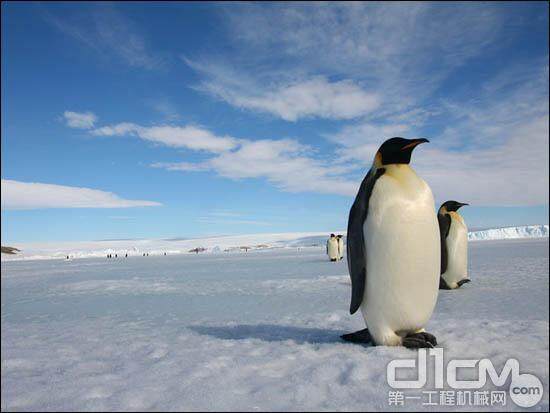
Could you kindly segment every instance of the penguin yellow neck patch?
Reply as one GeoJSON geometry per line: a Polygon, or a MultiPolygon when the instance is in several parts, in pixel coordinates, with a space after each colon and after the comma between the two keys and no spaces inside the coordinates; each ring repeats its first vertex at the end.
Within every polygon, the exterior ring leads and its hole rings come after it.
{"type": "Polygon", "coordinates": [[[454,219],[463,224],[464,224],[464,221],[462,216],[455,211],[453,211],[449,213],[453,219],[454,219]]]}

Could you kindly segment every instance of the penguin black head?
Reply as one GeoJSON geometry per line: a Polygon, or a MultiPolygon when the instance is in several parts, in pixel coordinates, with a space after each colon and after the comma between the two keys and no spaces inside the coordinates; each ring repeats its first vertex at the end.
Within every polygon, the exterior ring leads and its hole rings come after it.
{"type": "Polygon", "coordinates": [[[332,238],[335,237],[335,234],[330,234],[331,239],[332,238]]]}
{"type": "Polygon", "coordinates": [[[445,202],[441,205],[440,210],[444,209],[448,212],[452,212],[456,211],[463,206],[466,206],[470,204],[466,203],[463,203],[452,200],[450,200],[445,202]]]}
{"type": "Polygon", "coordinates": [[[407,139],[399,137],[395,137],[385,141],[380,147],[377,153],[376,158],[381,165],[396,164],[409,164],[412,152],[417,145],[428,142],[428,140],[423,138],[419,139],[407,139]]]}

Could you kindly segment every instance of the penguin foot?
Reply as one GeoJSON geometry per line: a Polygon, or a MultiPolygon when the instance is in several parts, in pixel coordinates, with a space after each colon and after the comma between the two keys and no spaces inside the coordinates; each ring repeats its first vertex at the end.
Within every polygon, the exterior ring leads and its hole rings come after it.
{"type": "Polygon", "coordinates": [[[461,280],[457,282],[458,287],[461,287],[463,284],[468,283],[472,280],[469,279],[467,278],[462,280],[461,280]]]}
{"type": "Polygon", "coordinates": [[[357,331],[353,333],[350,333],[342,335],[341,338],[345,341],[351,342],[354,343],[361,343],[366,344],[373,343],[372,337],[371,337],[370,333],[366,327],[365,329],[357,331]]]}
{"type": "Polygon", "coordinates": [[[440,278],[439,289],[444,290],[451,290],[451,289],[446,282],[441,276],[440,278]]]}
{"type": "Polygon", "coordinates": [[[429,342],[433,347],[437,346],[437,340],[435,336],[429,333],[425,332],[420,332],[413,335],[415,336],[417,335],[423,337],[425,341],[429,342]]]}
{"type": "Polygon", "coordinates": [[[424,332],[420,332],[418,333],[411,334],[402,339],[402,343],[404,347],[409,348],[434,348],[437,344],[436,338],[432,334],[424,332]]]}

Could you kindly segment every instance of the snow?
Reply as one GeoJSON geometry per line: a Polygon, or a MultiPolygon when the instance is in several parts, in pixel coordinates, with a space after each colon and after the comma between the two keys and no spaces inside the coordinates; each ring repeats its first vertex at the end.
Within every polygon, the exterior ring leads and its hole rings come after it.
{"type": "MultiPolygon", "coordinates": [[[[328,235],[332,233],[346,235],[346,230],[340,231],[241,235],[191,239],[167,239],[113,240],[68,242],[29,243],[16,245],[22,251],[14,255],[1,254],[2,261],[17,260],[62,259],[68,256],[72,259],[98,257],[105,257],[109,254],[116,255],[120,258],[130,256],[157,255],[194,254],[193,249],[201,249],[200,254],[211,253],[246,252],[252,250],[261,250],[299,247],[324,249],[328,235]]],[[[548,225],[534,225],[515,227],[491,229],[471,232],[467,235],[471,241],[509,239],[548,237],[548,225]]]]}
{"type": "MultiPolygon", "coordinates": [[[[416,358],[416,352],[402,348],[370,347],[341,342],[338,335],[365,327],[360,315],[348,315],[350,287],[345,260],[335,263],[328,262],[322,249],[291,247],[219,254],[189,254],[145,257],[134,256],[123,259],[89,258],[67,261],[2,261],[1,410],[223,410],[314,410],[388,410],[389,387],[386,381],[386,365],[395,358],[416,358]]],[[[549,288],[548,239],[470,242],[470,283],[456,291],[441,291],[436,309],[427,329],[437,336],[446,358],[491,358],[498,372],[510,356],[519,359],[521,371],[537,375],[544,385],[544,398],[533,410],[548,411],[549,288]]],[[[406,410],[423,408],[420,401],[406,400],[406,410]]],[[[521,410],[510,401],[499,410],[521,410]]],[[[426,390],[433,390],[433,370],[427,370],[430,376],[426,390]]],[[[429,410],[456,410],[456,407],[429,406],[429,410]]],[[[410,391],[410,395],[422,395],[421,390],[410,391]]]]}

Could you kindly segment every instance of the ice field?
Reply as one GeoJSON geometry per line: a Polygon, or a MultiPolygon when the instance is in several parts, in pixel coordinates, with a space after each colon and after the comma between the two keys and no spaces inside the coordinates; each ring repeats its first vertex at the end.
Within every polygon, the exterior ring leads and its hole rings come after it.
{"type": "MultiPolygon", "coordinates": [[[[299,248],[206,254],[117,258],[86,258],[74,260],[3,261],[1,276],[1,382],[2,410],[301,410],[401,410],[406,409],[457,410],[457,406],[421,406],[424,400],[406,400],[403,408],[390,406],[385,366],[395,358],[416,358],[416,352],[402,348],[372,347],[343,343],[338,335],[365,327],[360,314],[349,315],[350,284],[345,260],[337,263],[328,262],[322,248],[299,248]]],[[[455,291],[441,291],[435,311],[427,330],[436,335],[447,358],[490,358],[499,372],[508,358],[518,358],[521,372],[535,374],[544,384],[544,397],[534,410],[548,412],[549,290],[548,238],[535,240],[482,241],[470,243],[470,283],[455,291]]],[[[508,398],[504,407],[465,406],[466,410],[521,410],[508,398]]],[[[406,394],[421,396],[422,390],[412,390],[406,394]]],[[[430,381],[424,390],[433,390],[430,381]]]]}

